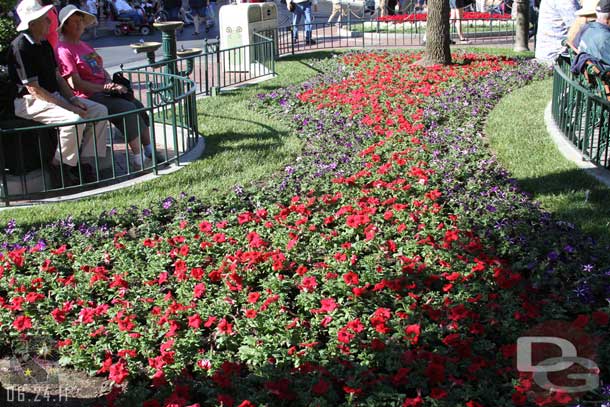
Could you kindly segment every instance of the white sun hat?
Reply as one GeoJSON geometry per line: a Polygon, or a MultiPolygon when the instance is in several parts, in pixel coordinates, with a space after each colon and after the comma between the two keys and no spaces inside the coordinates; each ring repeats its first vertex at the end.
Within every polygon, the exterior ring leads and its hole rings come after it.
{"type": "Polygon", "coordinates": [[[74,5],[70,4],[61,9],[59,13],[58,20],[59,20],[58,31],[61,31],[63,24],[67,21],[69,17],[76,13],[80,13],[83,17],[85,27],[89,27],[97,22],[97,18],[93,15],[78,8],[74,5]]]}
{"type": "Polygon", "coordinates": [[[29,27],[29,23],[45,15],[54,5],[49,5],[43,6],[39,4],[37,0],[23,0],[17,5],[16,11],[19,17],[20,21],[19,25],[17,27],[17,31],[26,31],[29,27]]]}
{"type": "Polygon", "coordinates": [[[578,16],[595,16],[596,14],[596,8],[599,2],[599,0],[584,0],[582,3],[582,8],[578,10],[575,14],[578,16]]]}

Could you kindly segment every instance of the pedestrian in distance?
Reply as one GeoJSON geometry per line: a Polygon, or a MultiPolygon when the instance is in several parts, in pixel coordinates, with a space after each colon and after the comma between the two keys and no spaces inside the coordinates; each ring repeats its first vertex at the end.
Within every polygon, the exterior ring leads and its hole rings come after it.
{"type": "Polygon", "coordinates": [[[298,42],[298,33],[301,20],[304,16],[304,21],[305,41],[306,45],[314,45],[316,42],[312,38],[312,7],[314,12],[317,12],[318,8],[318,0],[288,0],[287,3],[288,8],[293,14],[292,18],[293,32],[293,38],[294,42],[298,42]]]}

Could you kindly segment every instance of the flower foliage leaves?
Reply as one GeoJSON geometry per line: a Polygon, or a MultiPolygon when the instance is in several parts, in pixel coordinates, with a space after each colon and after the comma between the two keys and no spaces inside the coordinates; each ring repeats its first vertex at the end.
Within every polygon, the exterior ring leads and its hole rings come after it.
{"type": "MultiPolygon", "coordinates": [[[[258,188],[238,188],[235,195],[210,205],[187,197],[166,199],[152,210],[108,211],[102,217],[105,227],[78,226],[66,222],[28,236],[26,243],[7,245],[0,258],[0,331],[13,343],[43,334],[55,337],[64,362],[140,389],[123,395],[153,405],[320,405],[509,405],[522,400],[526,393],[516,374],[510,353],[518,335],[537,321],[560,315],[571,319],[573,311],[553,285],[544,285],[519,263],[525,248],[501,246],[503,236],[514,236],[512,229],[485,228],[500,211],[482,211],[481,191],[495,186],[504,193],[482,195],[505,215],[530,205],[508,181],[476,141],[481,121],[500,95],[545,75],[543,68],[519,60],[475,54],[455,55],[456,66],[424,68],[411,65],[420,55],[382,52],[353,53],[317,64],[326,72],[303,86],[259,96],[257,103],[272,114],[285,116],[304,140],[303,155],[281,174],[258,188]]],[[[597,314],[584,324],[593,332],[608,328],[608,309],[595,302],[586,309],[597,314]]]]}

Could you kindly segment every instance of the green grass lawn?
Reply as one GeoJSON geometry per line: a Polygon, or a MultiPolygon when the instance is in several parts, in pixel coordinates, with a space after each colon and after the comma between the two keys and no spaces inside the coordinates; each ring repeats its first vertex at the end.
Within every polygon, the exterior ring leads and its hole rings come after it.
{"type": "Polygon", "coordinates": [[[198,101],[199,131],[205,136],[206,150],[199,160],[175,173],[117,191],[81,200],[56,204],[40,205],[33,208],[18,208],[0,211],[0,226],[13,218],[24,227],[49,222],[72,215],[77,221],[95,218],[104,210],[126,208],[133,205],[144,208],[151,202],[161,200],[169,196],[176,196],[182,192],[203,197],[224,193],[232,190],[235,185],[244,185],[279,170],[299,152],[301,147],[300,141],[290,133],[284,124],[250,107],[249,103],[256,94],[304,81],[317,73],[305,63],[307,58],[320,58],[332,55],[331,51],[310,54],[306,57],[287,58],[276,64],[278,76],[272,80],[198,101]]]}
{"type": "Polygon", "coordinates": [[[586,232],[598,238],[610,242],[610,190],[582,171],[573,163],[565,159],[558,150],[547,131],[544,123],[543,112],[551,97],[552,80],[548,79],[518,90],[502,100],[489,117],[485,132],[489,138],[492,150],[496,152],[500,161],[512,174],[523,188],[542,204],[545,209],[555,214],[557,218],[577,224],[586,232]]]}

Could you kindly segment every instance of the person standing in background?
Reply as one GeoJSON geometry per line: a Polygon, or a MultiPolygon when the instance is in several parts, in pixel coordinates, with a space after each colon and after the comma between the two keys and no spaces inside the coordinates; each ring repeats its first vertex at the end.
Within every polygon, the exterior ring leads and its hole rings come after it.
{"type": "Polygon", "coordinates": [[[328,24],[332,23],[333,19],[337,16],[337,27],[340,27],[340,22],[341,24],[342,17],[347,15],[347,5],[342,1],[344,0],[332,0],[332,11],[330,17],[329,15],[328,24]]]}
{"type": "Polygon", "coordinates": [[[206,0],[189,0],[189,5],[191,13],[193,17],[194,31],[192,34],[193,36],[200,35],[200,24],[202,20],[205,25],[206,13],[206,0]]]}
{"type": "Polygon", "coordinates": [[[459,41],[463,43],[468,43],[469,41],[465,37],[462,30],[462,20],[464,8],[466,4],[465,0],[449,0],[450,8],[450,22],[456,26],[456,30],[459,38],[459,41]]]}
{"type": "Polygon", "coordinates": [[[563,49],[562,41],[567,38],[568,30],[576,18],[576,13],[580,6],[577,0],[542,0],[539,10],[538,19],[538,25],[535,54],[535,59],[548,65],[552,65],[563,49]]]}
{"type": "Polygon", "coordinates": [[[90,32],[91,31],[93,39],[97,38],[98,13],[98,5],[97,0],[86,0],[85,7],[81,8],[85,11],[88,12],[96,18],[96,22],[89,27],[90,32]]]}
{"type": "Polygon", "coordinates": [[[293,39],[296,43],[298,40],[298,26],[303,16],[305,17],[304,21],[305,39],[306,45],[313,45],[316,43],[312,38],[312,6],[315,13],[318,9],[318,0],[288,0],[287,3],[288,8],[292,11],[293,15],[292,21],[293,29],[293,39]]]}

